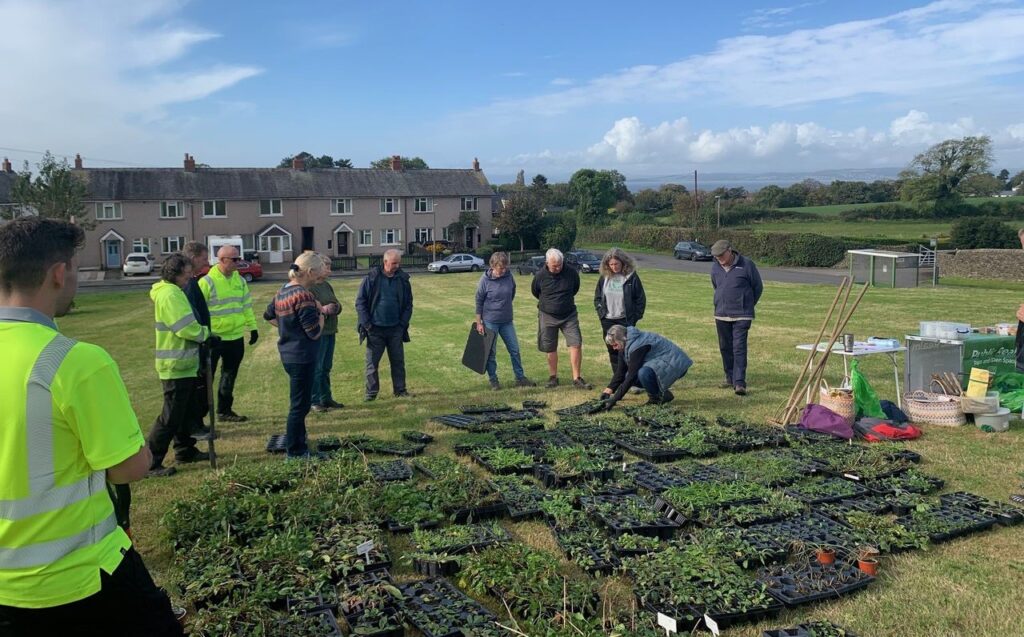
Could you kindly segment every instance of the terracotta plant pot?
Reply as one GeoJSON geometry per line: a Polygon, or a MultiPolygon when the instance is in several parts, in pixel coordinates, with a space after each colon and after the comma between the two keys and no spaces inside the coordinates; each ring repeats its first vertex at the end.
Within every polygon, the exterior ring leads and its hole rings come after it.
{"type": "Polygon", "coordinates": [[[877,576],[878,568],[878,561],[873,558],[867,558],[865,559],[858,559],[857,564],[859,570],[870,576],[877,576]]]}
{"type": "Polygon", "coordinates": [[[820,564],[827,565],[832,565],[835,561],[835,549],[818,549],[816,553],[817,560],[820,564]]]}

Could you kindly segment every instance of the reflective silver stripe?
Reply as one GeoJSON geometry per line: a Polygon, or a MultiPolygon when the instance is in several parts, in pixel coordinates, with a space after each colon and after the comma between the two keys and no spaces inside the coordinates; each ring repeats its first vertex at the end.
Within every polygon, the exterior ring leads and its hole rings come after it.
{"type": "Polygon", "coordinates": [[[38,495],[17,500],[0,500],[0,519],[15,521],[38,514],[58,510],[85,499],[100,491],[105,490],[105,471],[96,471],[89,476],[69,485],[57,487],[38,495]]]}
{"type": "Polygon", "coordinates": [[[216,286],[211,276],[208,274],[199,279],[207,283],[209,290],[209,297],[207,300],[207,305],[212,304],[217,302],[217,295],[216,286]]]}
{"type": "Polygon", "coordinates": [[[171,332],[172,330],[170,326],[162,322],[158,321],[154,323],[156,331],[167,332],[171,332]]]}
{"type": "Polygon", "coordinates": [[[29,486],[30,498],[53,488],[55,484],[53,449],[52,398],[50,387],[61,364],[76,342],[58,333],[41,351],[31,371],[27,385],[26,408],[26,431],[29,486]]]}
{"type": "Polygon", "coordinates": [[[107,518],[85,530],[67,537],[16,548],[10,548],[0,547],[0,569],[28,568],[52,563],[78,549],[95,544],[115,529],[117,525],[115,515],[111,514],[107,518]]]}
{"type": "Polygon", "coordinates": [[[198,349],[193,347],[194,348],[179,350],[155,350],[155,359],[176,360],[194,358],[198,358],[198,349]]]}
{"type": "Polygon", "coordinates": [[[235,307],[233,308],[227,308],[219,310],[211,310],[210,313],[211,316],[222,316],[241,313],[244,312],[244,308],[240,307],[235,307]]]}
{"type": "Polygon", "coordinates": [[[185,316],[170,326],[171,330],[175,332],[179,331],[183,329],[196,321],[194,314],[190,313],[185,316]]]}
{"type": "Polygon", "coordinates": [[[244,297],[230,297],[214,301],[210,301],[207,303],[208,307],[215,307],[237,303],[244,303],[245,301],[244,297]]]}

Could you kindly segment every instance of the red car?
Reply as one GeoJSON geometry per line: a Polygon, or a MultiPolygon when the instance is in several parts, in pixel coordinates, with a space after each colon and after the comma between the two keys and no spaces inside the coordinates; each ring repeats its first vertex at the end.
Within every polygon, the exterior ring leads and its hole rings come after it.
{"type": "MultiPolygon", "coordinates": [[[[254,262],[240,261],[238,265],[237,271],[246,282],[251,282],[259,279],[263,277],[263,270],[260,262],[254,262]]],[[[204,276],[209,270],[209,265],[200,271],[197,276],[204,276]]]]}

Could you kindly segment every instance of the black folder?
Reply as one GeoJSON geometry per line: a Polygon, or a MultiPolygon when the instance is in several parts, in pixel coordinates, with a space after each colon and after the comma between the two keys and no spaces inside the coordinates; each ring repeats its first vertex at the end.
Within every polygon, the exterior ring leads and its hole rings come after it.
{"type": "Polygon", "coordinates": [[[484,374],[486,370],[486,362],[490,351],[494,344],[496,337],[496,333],[485,328],[483,335],[479,334],[475,322],[470,330],[462,359],[463,365],[479,374],[484,374]]]}

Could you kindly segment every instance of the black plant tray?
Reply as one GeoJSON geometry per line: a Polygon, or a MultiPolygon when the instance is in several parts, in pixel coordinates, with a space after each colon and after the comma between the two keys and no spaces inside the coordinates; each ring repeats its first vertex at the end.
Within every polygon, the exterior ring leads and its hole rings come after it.
{"type": "Polygon", "coordinates": [[[635,549],[625,548],[613,541],[612,544],[612,549],[619,557],[634,557],[641,556],[660,551],[669,546],[668,543],[660,544],[657,548],[635,549]]]}
{"type": "MultiPolygon", "coordinates": [[[[929,533],[929,540],[934,543],[940,543],[989,529],[996,524],[996,520],[979,512],[957,507],[944,506],[943,508],[930,510],[929,513],[937,516],[946,521],[958,524],[960,527],[948,532],[929,533]]],[[[911,530],[915,528],[912,514],[897,518],[896,523],[901,524],[911,530]]]]}
{"type": "MultiPolygon", "coordinates": [[[[794,627],[768,630],[763,631],[761,637],[812,637],[817,633],[812,633],[812,624],[802,624],[794,627]]],[[[857,635],[851,631],[836,624],[829,622],[829,626],[837,632],[847,637],[857,637],[857,635]]]]}
{"type": "Polygon", "coordinates": [[[422,464],[415,460],[412,462],[414,470],[418,471],[422,474],[428,478],[433,479],[437,479],[437,475],[422,465],[422,464]]]}
{"type": "Polygon", "coordinates": [[[441,523],[437,521],[431,521],[420,523],[416,525],[401,525],[391,520],[383,522],[382,527],[388,531],[395,534],[410,533],[416,528],[423,529],[429,529],[438,527],[441,523]]]}
{"type": "Polygon", "coordinates": [[[894,461],[905,460],[918,465],[922,460],[922,456],[918,453],[907,449],[903,449],[894,453],[890,456],[894,461]]]}
{"type": "Polygon", "coordinates": [[[588,496],[580,498],[580,502],[584,509],[607,528],[612,535],[616,536],[629,533],[668,540],[674,536],[682,524],[682,519],[674,510],[668,511],[655,509],[665,517],[653,523],[641,523],[637,521],[624,520],[618,517],[605,516],[594,509],[594,505],[607,502],[616,503],[627,499],[635,499],[642,500],[639,496],[629,495],[625,496],[588,496]]]}
{"type": "Polygon", "coordinates": [[[845,439],[834,436],[830,434],[809,430],[794,424],[788,424],[783,428],[786,434],[800,437],[804,439],[809,440],[837,443],[847,443],[845,439]]]}
{"type": "Polygon", "coordinates": [[[536,464],[533,468],[534,476],[542,483],[545,488],[560,488],[571,485],[591,481],[604,482],[614,479],[614,469],[608,468],[600,470],[592,470],[570,475],[559,475],[554,472],[552,465],[544,464],[536,464]]]}
{"type": "Polygon", "coordinates": [[[387,607],[383,611],[392,617],[394,622],[398,622],[398,626],[378,630],[374,632],[366,632],[366,630],[356,633],[355,630],[356,623],[361,616],[361,613],[345,616],[345,620],[347,625],[349,635],[353,635],[357,634],[361,637],[404,637],[405,633],[405,628],[400,619],[400,610],[396,607],[387,607]]]}
{"type": "Polygon", "coordinates": [[[436,416],[430,418],[435,422],[455,428],[472,431],[478,431],[482,429],[481,425],[481,421],[479,417],[473,415],[453,414],[436,416]]]}
{"type": "MultiPolygon", "coordinates": [[[[927,476],[920,476],[929,484],[929,488],[922,488],[919,486],[913,486],[904,482],[900,485],[899,489],[906,492],[921,494],[926,494],[941,490],[945,485],[945,481],[937,477],[927,476]]],[[[880,495],[889,495],[896,493],[896,488],[890,484],[888,485],[879,484],[880,479],[863,480],[863,485],[873,492],[880,495]]],[[[906,473],[893,476],[897,481],[906,473]]]]}
{"type": "Polygon", "coordinates": [[[413,457],[421,454],[425,450],[425,445],[416,445],[415,447],[407,449],[397,448],[388,448],[385,444],[373,449],[371,452],[383,455],[390,455],[402,457],[413,457]]]}
{"type": "Polygon", "coordinates": [[[464,524],[471,521],[473,522],[504,517],[508,513],[507,508],[503,501],[495,504],[475,507],[467,507],[458,509],[452,514],[454,522],[458,524],[464,524]]]}
{"type": "Polygon", "coordinates": [[[462,629],[490,624],[498,620],[494,614],[474,600],[465,595],[446,580],[442,579],[429,579],[402,586],[400,590],[406,599],[405,603],[408,610],[407,620],[426,637],[460,637],[464,634],[462,629]],[[445,626],[445,629],[431,632],[428,625],[417,620],[420,613],[426,615],[434,625],[445,626]],[[456,626],[450,623],[452,606],[457,608],[461,620],[456,626]],[[442,608],[449,610],[443,613],[442,608]]]}
{"type": "Polygon", "coordinates": [[[291,614],[299,614],[306,615],[333,608],[337,605],[330,602],[326,602],[321,594],[317,594],[306,597],[298,598],[286,597],[286,611],[291,614]]]}
{"type": "Polygon", "coordinates": [[[649,611],[656,614],[660,612],[677,619],[680,634],[692,632],[699,626],[703,625],[703,617],[705,613],[717,623],[720,629],[744,623],[751,623],[778,616],[785,608],[783,604],[777,602],[745,611],[736,611],[708,609],[702,609],[689,605],[678,608],[668,604],[655,604],[646,602],[642,605],[649,611]],[[696,619],[687,621],[686,616],[691,616],[696,619]]]}
{"type": "Polygon", "coordinates": [[[341,440],[336,436],[328,436],[316,440],[316,445],[317,451],[325,453],[334,452],[339,450],[343,447],[341,440]]]}
{"type": "Polygon", "coordinates": [[[560,416],[582,416],[597,413],[604,409],[604,401],[596,400],[592,400],[569,407],[559,409],[554,412],[560,416]]]}
{"type": "Polygon", "coordinates": [[[773,540],[777,543],[787,547],[791,542],[798,541],[808,544],[826,545],[845,550],[852,550],[861,543],[848,528],[826,517],[812,513],[795,517],[772,523],[748,527],[748,531],[756,535],[760,534],[773,540]]]}
{"type": "Polygon", "coordinates": [[[758,576],[758,580],[764,584],[771,595],[790,608],[805,604],[836,598],[861,589],[869,585],[875,578],[864,573],[853,564],[841,565],[837,563],[833,565],[822,565],[815,562],[806,567],[792,572],[786,566],[763,569],[758,576]],[[801,581],[812,581],[819,585],[819,591],[801,593],[796,590],[801,581]],[[770,571],[782,569],[786,572],[770,575],[770,571]],[[840,582],[841,577],[846,581],[840,582]]]}
{"type": "Polygon", "coordinates": [[[523,400],[522,403],[522,407],[525,411],[526,409],[537,410],[547,408],[548,405],[546,401],[536,400],[523,400]]]}
{"type": "Polygon", "coordinates": [[[484,414],[498,412],[507,412],[512,411],[512,407],[506,404],[488,405],[477,405],[472,404],[468,405],[460,405],[458,408],[462,414],[484,414]]]}
{"type": "Polygon", "coordinates": [[[657,463],[676,461],[690,455],[686,452],[676,448],[670,447],[667,443],[661,442],[656,438],[651,438],[652,442],[656,443],[645,446],[641,446],[637,444],[632,440],[620,438],[615,438],[615,444],[627,451],[647,461],[657,463]]]}
{"type": "Polygon", "coordinates": [[[481,424],[514,422],[524,420],[529,420],[537,417],[538,413],[534,410],[527,409],[523,410],[516,410],[497,412],[487,412],[475,415],[481,424]]]}
{"type": "Polygon", "coordinates": [[[451,575],[456,573],[460,570],[461,566],[458,560],[450,558],[437,560],[414,558],[413,563],[413,568],[416,573],[422,575],[429,577],[438,577],[451,575]]]}
{"type": "Polygon", "coordinates": [[[473,460],[489,472],[496,475],[524,475],[534,472],[534,463],[508,467],[496,468],[492,464],[475,452],[468,453],[473,460]]]}
{"type": "Polygon", "coordinates": [[[383,483],[395,481],[403,481],[411,479],[413,476],[412,468],[405,462],[401,460],[396,460],[392,461],[369,463],[368,468],[373,479],[379,483],[383,483]]]}
{"type": "Polygon", "coordinates": [[[434,441],[434,437],[426,433],[414,431],[403,431],[401,435],[404,440],[415,443],[428,444],[434,441]]]}
{"type": "Polygon", "coordinates": [[[1016,507],[993,501],[974,494],[963,492],[956,492],[940,496],[940,502],[955,507],[964,508],[979,512],[984,515],[994,518],[998,525],[1011,526],[1016,525],[1024,521],[1024,511],[1016,507]]]}
{"type": "Polygon", "coordinates": [[[677,486],[684,486],[690,483],[689,479],[645,461],[627,464],[624,470],[625,476],[638,486],[656,494],[677,486]]]}
{"type": "Polygon", "coordinates": [[[359,617],[365,609],[361,600],[360,591],[382,584],[393,585],[390,574],[385,570],[374,570],[355,573],[340,583],[338,587],[338,614],[347,620],[359,617]]]}
{"type": "Polygon", "coordinates": [[[579,566],[590,573],[598,575],[610,573],[622,565],[619,559],[610,548],[598,547],[591,545],[574,545],[564,540],[563,535],[571,532],[572,528],[559,527],[550,520],[548,522],[554,536],[556,543],[569,560],[576,561],[579,566]],[[589,559],[591,563],[585,564],[578,561],[577,556],[572,555],[574,551],[578,553],[583,553],[585,557],[589,559]]]}
{"type": "Polygon", "coordinates": [[[269,437],[266,447],[266,451],[270,453],[286,453],[286,446],[285,442],[286,436],[285,434],[276,434],[269,437]]]}
{"type": "Polygon", "coordinates": [[[834,477],[823,480],[826,482],[835,481],[836,484],[853,487],[853,493],[813,496],[799,493],[790,489],[785,489],[784,493],[788,496],[801,501],[807,504],[812,505],[838,501],[858,497],[868,493],[868,490],[858,483],[850,481],[843,480],[834,477]]]}

